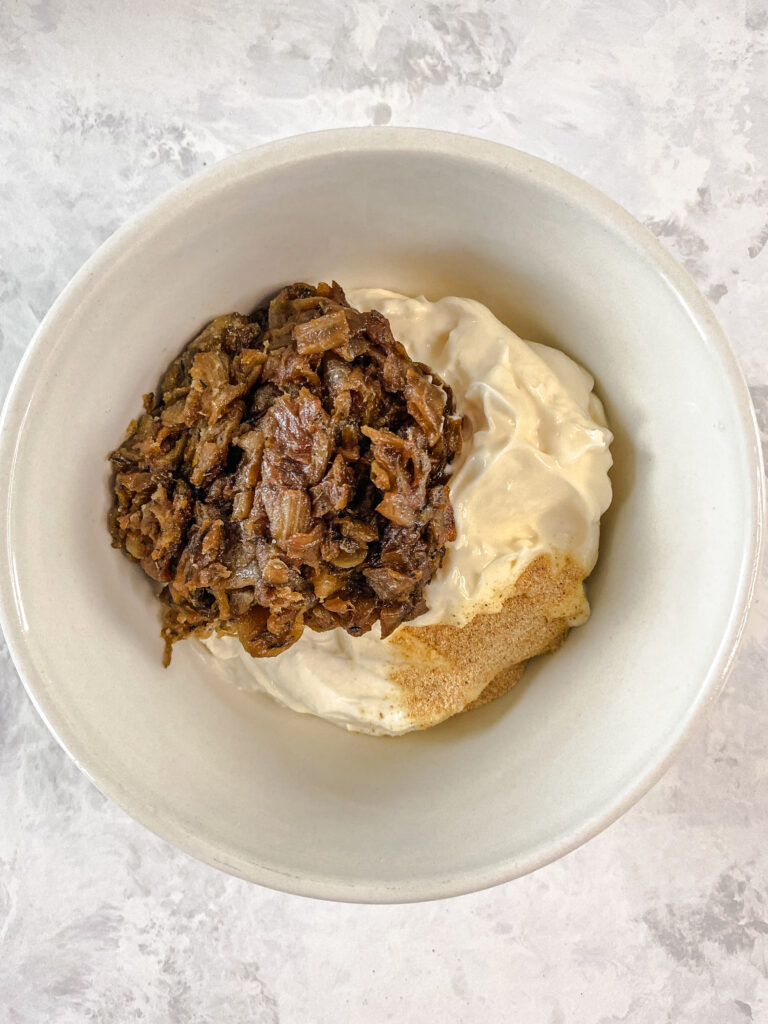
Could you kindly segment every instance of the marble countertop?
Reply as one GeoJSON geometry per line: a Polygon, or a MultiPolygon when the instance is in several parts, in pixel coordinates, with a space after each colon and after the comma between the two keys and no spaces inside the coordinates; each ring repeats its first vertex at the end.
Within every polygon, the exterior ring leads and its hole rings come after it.
{"type": "MultiPolygon", "coordinates": [[[[560,164],[606,191],[648,225],[692,274],[715,308],[745,368],[768,449],[768,347],[765,324],[768,262],[768,13],[764,0],[557,0],[337,3],[332,0],[111,0],[22,0],[0,4],[0,398],[48,305],[82,262],[119,224],[166,188],[228,154],[267,140],[319,128],[372,123],[442,127],[505,142],[560,164]]],[[[768,1018],[768,579],[764,571],[743,646],[722,699],[672,770],[631,812],[587,846],[532,876],[478,895],[414,906],[365,907],[315,902],[262,890],[197,863],[146,832],[97,792],[60,750],[35,713],[0,640],[0,1021],[19,1024],[139,1021],[175,1024],[435,1020],[560,1024],[742,1024],[768,1018]]]]}

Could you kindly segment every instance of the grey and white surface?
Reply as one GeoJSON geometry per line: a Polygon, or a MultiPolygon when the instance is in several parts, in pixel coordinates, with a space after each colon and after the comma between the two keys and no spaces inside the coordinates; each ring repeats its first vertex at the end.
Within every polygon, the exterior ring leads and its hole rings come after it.
{"type": "MultiPolygon", "coordinates": [[[[763,0],[742,3],[696,0],[402,3],[219,0],[41,0],[0,6],[0,204],[0,387],[3,395],[41,316],[78,266],[119,224],[166,188],[228,154],[276,137],[327,127],[375,123],[442,127],[506,142],[564,166],[614,196],[661,237],[710,298],[743,363],[768,449],[768,351],[764,323],[768,240],[768,11],[763,0]]],[[[741,653],[719,704],[676,765],[644,800],[612,828],[555,866],[495,890],[446,902],[400,907],[362,907],[320,903],[261,890],[190,860],[140,828],[97,792],[59,750],[27,700],[4,645],[0,651],[0,1022],[148,1021],[193,1024],[225,1022],[439,1020],[659,1024],[725,1024],[768,1020],[768,579],[764,573],[741,653]]]]}

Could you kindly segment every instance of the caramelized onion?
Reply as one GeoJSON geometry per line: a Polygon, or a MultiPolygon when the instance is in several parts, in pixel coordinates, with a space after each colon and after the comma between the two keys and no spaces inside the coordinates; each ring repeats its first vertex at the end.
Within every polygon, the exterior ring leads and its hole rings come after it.
{"type": "Polygon", "coordinates": [[[169,365],[156,395],[145,396],[144,411],[130,426],[124,443],[112,454],[114,498],[108,522],[113,542],[163,587],[165,664],[174,642],[188,636],[232,635],[255,657],[274,657],[297,641],[306,625],[315,631],[342,628],[357,637],[380,620],[382,637],[425,610],[425,590],[455,533],[446,468],[461,447],[461,425],[450,389],[425,366],[412,362],[381,313],[352,310],[338,284],[313,286],[299,283],[286,288],[249,318],[238,314],[218,317],[169,365]]]}

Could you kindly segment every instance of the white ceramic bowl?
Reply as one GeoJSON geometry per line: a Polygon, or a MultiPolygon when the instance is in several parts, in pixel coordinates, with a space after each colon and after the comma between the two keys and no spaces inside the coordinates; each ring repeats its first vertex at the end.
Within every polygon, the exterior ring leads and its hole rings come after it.
{"type": "Polygon", "coordinates": [[[229,159],[167,195],[111,238],[83,268],[52,308],[26,355],[4,412],[0,478],[9,482],[0,509],[2,618],[14,659],[36,706],[59,741],[97,786],[149,828],[208,863],[265,885],[305,895],[364,901],[403,901],[448,896],[506,881],[562,856],[612,822],[658,779],[722,684],[737,645],[754,581],[760,542],[761,470],[751,406],[739,368],[710,310],[686,274],[639,224],[594,189],[550,165],[499,145],[442,133],[394,129],[356,129],[315,134],[274,143],[229,159]],[[555,655],[539,660],[507,698],[427,732],[393,740],[357,736],[238,691],[192,642],[178,647],[170,671],[161,669],[157,609],[145,577],[110,545],[105,524],[109,495],[106,456],[172,356],[216,313],[250,308],[288,281],[333,278],[347,286],[380,285],[412,294],[471,296],[489,305],[520,334],[559,345],[595,374],[615,435],[614,503],[606,520],[599,564],[589,586],[593,616],[555,655]]]}

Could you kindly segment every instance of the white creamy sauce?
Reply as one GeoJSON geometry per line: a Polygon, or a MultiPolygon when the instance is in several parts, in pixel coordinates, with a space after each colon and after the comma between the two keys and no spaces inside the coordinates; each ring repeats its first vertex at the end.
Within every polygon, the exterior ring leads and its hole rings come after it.
{"type": "MultiPolygon", "coordinates": [[[[467,419],[469,430],[449,478],[458,536],[426,591],[429,610],[412,624],[465,624],[480,612],[498,610],[515,579],[539,554],[566,552],[589,573],[597,559],[600,517],[611,502],[609,433],[601,404],[592,391],[594,379],[565,354],[544,345],[523,341],[480,303],[451,296],[432,303],[423,298],[410,298],[380,289],[361,289],[348,292],[349,303],[362,310],[379,309],[413,359],[425,363],[453,389],[458,411],[467,419]]],[[[212,638],[204,643],[216,657],[238,657],[256,686],[293,710],[317,715],[356,731],[397,734],[420,726],[405,710],[398,687],[388,676],[403,655],[397,646],[381,639],[378,628],[356,639],[339,629],[320,634],[306,630],[296,645],[274,659],[250,658],[235,638],[212,638]]]]}

